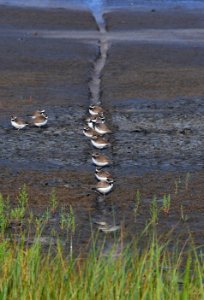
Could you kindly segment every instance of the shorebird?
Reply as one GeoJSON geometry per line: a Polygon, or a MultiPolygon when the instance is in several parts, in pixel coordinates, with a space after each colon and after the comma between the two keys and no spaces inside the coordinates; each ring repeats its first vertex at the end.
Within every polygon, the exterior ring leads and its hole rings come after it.
{"type": "Polygon", "coordinates": [[[33,120],[33,123],[35,126],[40,128],[46,125],[48,121],[48,116],[43,114],[44,115],[41,115],[37,117],[33,120]]]}
{"type": "Polygon", "coordinates": [[[97,153],[93,153],[92,156],[92,161],[96,166],[101,167],[107,166],[111,164],[111,160],[106,156],[96,152],[97,153]]]}
{"type": "Polygon", "coordinates": [[[96,116],[100,114],[100,115],[103,114],[104,110],[102,107],[95,105],[90,105],[89,108],[89,113],[94,116],[96,116]]]}
{"type": "Polygon", "coordinates": [[[15,116],[12,116],[11,119],[11,125],[15,128],[19,130],[24,128],[28,125],[30,125],[22,119],[15,116]]]}
{"type": "Polygon", "coordinates": [[[107,194],[112,190],[113,186],[113,181],[112,179],[108,179],[105,181],[99,181],[96,185],[96,190],[105,196],[107,194]]]}
{"type": "Polygon", "coordinates": [[[103,115],[99,115],[97,116],[91,116],[86,118],[86,122],[89,127],[93,129],[94,128],[94,124],[97,123],[104,123],[105,121],[105,117],[103,115]]]}
{"type": "Polygon", "coordinates": [[[105,123],[105,116],[102,114],[98,114],[100,115],[91,116],[92,118],[92,122],[95,123],[105,123]]]}
{"type": "Polygon", "coordinates": [[[105,139],[97,135],[95,135],[91,138],[91,142],[94,147],[98,149],[102,149],[105,148],[111,144],[105,139]]]}
{"type": "Polygon", "coordinates": [[[97,167],[95,171],[95,177],[100,181],[107,181],[109,179],[113,179],[111,174],[107,171],[106,171],[99,167],[97,167]]]}
{"type": "Polygon", "coordinates": [[[105,123],[95,123],[94,128],[94,129],[98,134],[103,135],[109,133],[111,133],[111,131],[105,123]]]}
{"type": "Polygon", "coordinates": [[[30,115],[29,115],[32,119],[36,119],[38,117],[44,115],[42,116],[47,116],[45,112],[45,110],[38,110],[36,111],[30,115]]]}
{"type": "Polygon", "coordinates": [[[84,127],[83,132],[85,136],[91,138],[96,135],[97,135],[97,132],[93,129],[88,126],[86,127],[84,127]]]}
{"type": "Polygon", "coordinates": [[[93,119],[96,117],[93,116],[88,117],[86,118],[86,122],[89,128],[93,129],[94,127],[93,119]]]}

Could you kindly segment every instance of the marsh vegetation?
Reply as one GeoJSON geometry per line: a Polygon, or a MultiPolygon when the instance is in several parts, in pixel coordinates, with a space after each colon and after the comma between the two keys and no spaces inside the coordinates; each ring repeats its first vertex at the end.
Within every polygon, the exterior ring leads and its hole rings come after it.
{"type": "MultiPolygon", "coordinates": [[[[182,244],[175,242],[173,231],[160,235],[157,231],[157,222],[160,213],[168,214],[171,204],[170,195],[164,195],[160,206],[155,196],[150,204],[149,218],[142,232],[130,241],[125,241],[125,228],[121,226],[121,230],[116,233],[111,233],[111,247],[107,248],[106,240],[110,238],[105,233],[99,244],[99,232],[92,227],[92,236],[89,242],[89,251],[82,251],[78,254],[74,253],[72,245],[77,227],[73,207],[69,207],[68,211],[60,207],[54,189],[51,195],[49,208],[37,219],[29,205],[29,196],[25,184],[19,191],[16,207],[11,205],[8,197],[0,196],[0,274],[0,299],[7,299],[173,299],[200,299],[204,296],[203,285],[203,272],[204,268],[202,247],[196,247],[189,234],[189,240],[182,244]],[[59,208],[59,231],[53,232],[45,248],[43,236],[43,230],[49,223],[59,208]],[[63,229],[66,233],[66,237],[63,241],[57,233],[63,229]],[[29,236],[31,227],[36,228],[32,233],[32,240],[29,236]],[[14,222],[16,230],[12,231],[11,227],[14,222]],[[66,242],[69,242],[69,247],[65,247],[66,242]],[[53,244],[53,236],[55,241],[53,244]]],[[[141,196],[138,190],[135,199],[135,206],[133,213],[136,219],[140,208],[141,196]]],[[[185,222],[185,217],[181,212],[181,217],[185,222]]]]}

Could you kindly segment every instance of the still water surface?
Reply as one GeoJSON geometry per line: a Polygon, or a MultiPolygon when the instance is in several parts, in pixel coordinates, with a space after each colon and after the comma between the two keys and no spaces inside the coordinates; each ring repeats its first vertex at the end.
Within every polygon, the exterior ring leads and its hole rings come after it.
{"type": "Polygon", "coordinates": [[[0,4],[13,5],[27,6],[46,7],[55,7],[66,8],[71,6],[78,7],[82,7],[90,9],[96,13],[97,12],[108,9],[116,7],[130,7],[128,8],[135,7],[143,7],[151,5],[156,6],[164,7],[168,5],[178,5],[185,6],[193,8],[204,7],[204,0],[124,0],[68,0],[14,0],[0,0],[0,4]]]}

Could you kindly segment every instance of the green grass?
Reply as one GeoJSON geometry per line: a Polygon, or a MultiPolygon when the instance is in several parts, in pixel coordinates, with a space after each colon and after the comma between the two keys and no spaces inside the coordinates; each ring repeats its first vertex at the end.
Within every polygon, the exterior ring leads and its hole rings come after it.
{"type": "Polygon", "coordinates": [[[57,245],[57,249],[54,256],[52,251],[42,252],[40,241],[37,237],[32,246],[28,247],[22,241],[18,243],[13,243],[6,241],[1,241],[0,246],[0,299],[115,299],[203,299],[204,295],[203,276],[204,265],[201,258],[193,248],[186,253],[168,250],[167,244],[161,244],[153,234],[148,246],[141,250],[136,242],[131,246],[126,246],[116,257],[114,248],[119,247],[116,243],[111,250],[104,253],[103,249],[91,251],[88,257],[84,258],[80,257],[76,258],[68,257],[67,258],[59,241],[57,245]]]}
{"type": "MultiPolygon", "coordinates": [[[[122,234],[113,240],[112,248],[107,250],[105,241],[99,248],[96,234],[90,242],[90,250],[86,257],[82,254],[76,257],[72,252],[72,242],[69,250],[64,248],[59,238],[53,250],[52,244],[45,250],[41,244],[41,233],[44,225],[48,222],[53,210],[56,210],[56,196],[52,194],[52,204],[50,208],[45,211],[41,218],[35,219],[30,211],[27,222],[36,224],[36,234],[32,244],[28,246],[25,230],[17,240],[14,236],[7,238],[6,231],[13,216],[12,212],[14,208],[9,207],[9,202],[0,197],[0,300],[39,299],[77,299],[81,300],[114,299],[141,299],[150,300],[173,299],[190,300],[204,299],[204,286],[203,282],[204,270],[203,256],[201,250],[195,247],[190,239],[182,248],[175,244],[172,248],[173,235],[169,234],[166,239],[157,236],[156,225],[158,217],[158,208],[155,196],[150,205],[150,220],[142,234],[127,245],[122,239],[122,234]]],[[[61,229],[66,230],[69,241],[73,240],[76,229],[74,210],[70,205],[68,212],[61,208],[60,223],[61,229]]],[[[28,205],[28,195],[25,186],[19,193],[17,208],[22,209],[23,213],[15,215],[21,222],[28,205]]],[[[167,195],[163,203],[162,209],[169,209],[170,199],[167,195]]],[[[137,213],[141,199],[138,191],[136,199],[136,213],[137,213]]]]}

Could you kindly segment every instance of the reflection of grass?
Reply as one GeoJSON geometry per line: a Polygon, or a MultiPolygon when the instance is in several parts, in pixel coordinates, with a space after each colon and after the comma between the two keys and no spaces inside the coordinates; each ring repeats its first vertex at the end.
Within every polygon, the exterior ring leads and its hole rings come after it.
{"type": "MultiPolygon", "coordinates": [[[[77,229],[74,211],[71,206],[59,210],[59,228],[66,231],[70,244],[70,251],[69,256],[58,239],[54,250],[43,251],[41,245],[43,228],[49,222],[51,228],[51,218],[56,214],[56,207],[51,205],[38,219],[30,212],[20,216],[21,222],[25,222],[29,226],[34,225],[36,234],[35,238],[30,247],[26,238],[28,233],[22,230],[17,238],[5,239],[7,229],[10,223],[12,209],[4,199],[0,196],[0,286],[0,299],[100,299],[174,299],[202,299],[204,294],[203,277],[204,264],[202,254],[192,243],[181,249],[175,245],[172,248],[173,237],[162,238],[158,237],[156,224],[159,214],[159,209],[157,205],[156,197],[154,197],[150,205],[150,221],[141,235],[130,244],[125,244],[122,240],[122,235],[115,238],[111,249],[107,250],[105,243],[97,249],[97,241],[94,237],[89,255],[85,258],[73,255],[72,243],[77,229]]],[[[28,197],[27,190],[24,186],[20,191],[18,198],[18,207],[27,209],[28,197]]],[[[139,191],[136,198],[136,214],[141,200],[139,191]]],[[[170,200],[167,195],[163,204],[165,209],[169,207],[170,200]]],[[[56,228],[53,228],[52,236],[58,236],[56,228]]],[[[51,203],[56,204],[55,200],[51,203]]]]}

